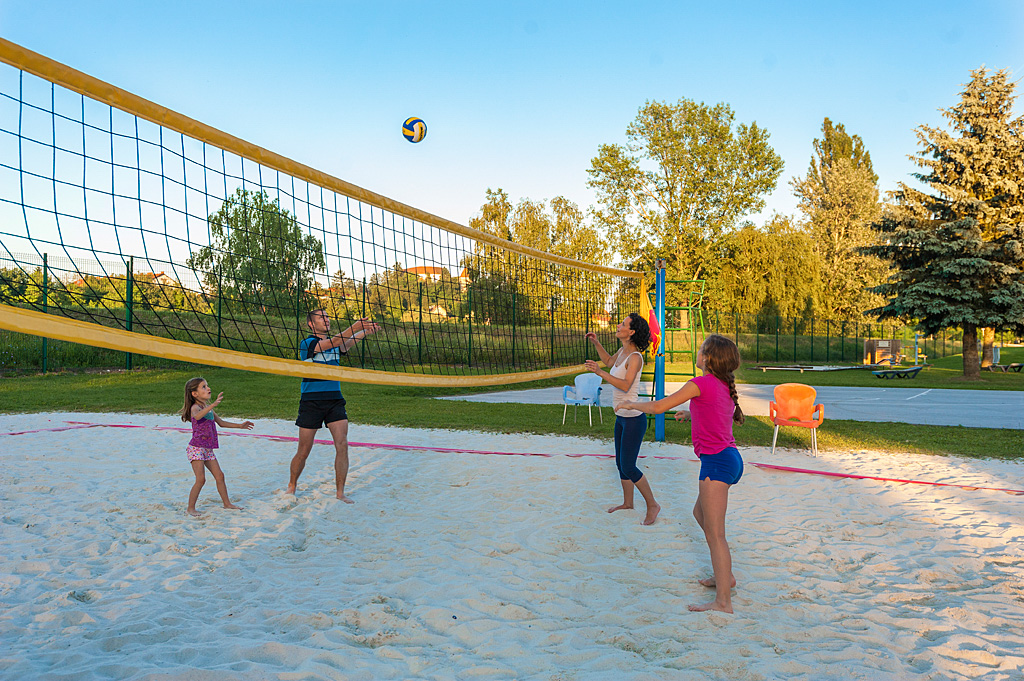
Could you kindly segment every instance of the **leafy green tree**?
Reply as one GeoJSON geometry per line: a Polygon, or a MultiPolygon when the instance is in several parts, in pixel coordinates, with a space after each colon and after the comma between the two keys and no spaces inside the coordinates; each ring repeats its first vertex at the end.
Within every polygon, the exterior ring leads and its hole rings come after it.
{"type": "Polygon", "coordinates": [[[280,314],[293,314],[296,300],[312,283],[315,273],[326,269],[322,243],[315,237],[304,233],[296,218],[280,206],[277,200],[271,201],[265,191],[255,192],[239,188],[208,218],[212,243],[191,255],[186,264],[196,271],[207,290],[213,292],[220,290],[222,296],[239,300],[246,306],[280,314]]]}
{"type": "Polygon", "coordinates": [[[820,270],[818,257],[811,245],[811,236],[785,216],[774,215],[765,226],[760,228],[749,222],[730,236],[723,250],[722,266],[709,295],[707,307],[729,313],[751,314],[770,309],[773,315],[791,316],[801,314],[820,288],[820,270]]]}
{"type": "Polygon", "coordinates": [[[847,135],[843,124],[834,125],[827,117],[822,126],[823,138],[813,140],[814,152],[807,175],[803,178],[795,178],[791,183],[805,217],[812,243],[825,274],[820,280],[822,289],[817,298],[818,306],[817,313],[832,319],[851,318],[881,304],[881,297],[869,290],[885,279],[887,264],[878,257],[866,254],[859,249],[873,244],[876,237],[868,225],[881,217],[877,179],[872,169],[870,157],[858,135],[847,135]]]}
{"type": "Polygon", "coordinates": [[[711,106],[683,98],[676,103],[647,102],[626,130],[627,144],[603,144],[590,164],[588,185],[596,189],[601,206],[595,213],[596,222],[614,240],[625,263],[633,269],[652,271],[654,258],[667,257],[670,278],[709,278],[719,266],[718,254],[726,238],[744,215],[761,210],[765,195],[773,191],[784,164],[768,143],[769,133],[755,123],[734,125],[734,112],[724,103],[711,106]]]}
{"type": "Polygon", "coordinates": [[[963,331],[963,371],[966,378],[977,378],[979,371],[977,329],[988,328],[1018,332],[1024,330],[1024,126],[1020,118],[1012,119],[1013,86],[1006,71],[975,70],[957,105],[943,112],[953,132],[920,125],[917,131],[922,148],[912,159],[926,171],[914,175],[930,189],[930,193],[901,185],[895,193],[896,207],[872,227],[883,237],[880,244],[864,250],[891,260],[895,269],[887,282],[876,288],[888,301],[875,311],[883,318],[916,319],[923,333],[933,334],[945,328],[960,327],[963,331]]]}

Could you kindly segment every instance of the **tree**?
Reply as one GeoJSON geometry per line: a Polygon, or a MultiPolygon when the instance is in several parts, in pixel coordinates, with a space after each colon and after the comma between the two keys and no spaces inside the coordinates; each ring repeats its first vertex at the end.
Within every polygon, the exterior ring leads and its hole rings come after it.
{"type": "MultiPolygon", "coordinates": [[[[559,195],[548,203],[524,198],[513,207],[506,192],[500,188],[496,190],[488,189],[480,214],[470,219],[470,226],[511,242],[579,261],[601,265],[611,261],[611,249],[595,228],[587,224],[583,213],[576,204],[559,195]]],[[[606,297],[599,278],[587,271],[565,266],[549,267],[533,258],[485,244],[478,244],[475,255],[464,260],[475,290],[479,287],[486,290],[486,299],[496,306],[501,296],[509,296],[504,305],[511,305],[511,295],[517,295],[516,319],[542,319],[549,314],[552,300],[563,301],[569,296],[591,296],[595,302],[606,297]]],[[[491,318],[503,318],[512,314],[496,313],[491,318]]],[[[475,301],[472,308],[479,309],[475,301]]]]}
{"type": "Polygon", "coordinates": [[[196,252],[188,259],[187,266],[197,271],[208,292],[219,292],[224,297],[237,299],[247,306],[281,314],[293,313],[298,297],[311,286],[315,273],[326,270],[322,244],[316,237],[304,234],[296,218],[280,206],[277,200],[271,201],[265,191],[253,192],[239,188],[208,219],[212,243],[196,252]]]}
{"type": "Polygon", "coordinates": [[[932,190],[930,194],[901,184],[895,193],[896,207],[873,227],[885,240],[865,251],[890,259],[895,269],[887,282],[875,289],[889,300],[875,311],[885,318],[917,319],[919,328],[928,335],[957,325],[963,329],[963,373],[967,378],[978,378],[977,330],[983,328],[1021,332],[1024,328],[1024,196],[1024,126],[1020,118],[1010,119],[1014,86],[1005,71],[974,70],[957,106],[942,112],[956,134],[921,125],[916,132],[922,148],[912,160],[927,171],[913,175],[932,190]]]}
{"type": "Polygon", "coordinates": [[[799,206],[805,216],[812,243],[826,276],[820,278],[822,289],[817,298],[820,314],[832,319],[849,318],[881,304],[880,296],[868,290],[884,281],[887,266],[883,260],[858,250],[875,242],[875,236],[868,225],[880,218],[881,212],[877,182],[869,156],[859,136],[847,134],[842,124],[835,125],[826,117],[822,126],[823,138],[813,140],[814,151],[806,178],[792,180],[791,185],[800,201],[799,206]]]}
{"type": "Polygon", "coordinates": [[[704,278],[718,268],[717,253],[726,235],[735,228],[740,218],[764,207],[764,196],[773,190],[784,164],[768,143],[769,133],[755,123],[734,126],[734,112],[723,102],[712,107],[683,98],[676,103],[647,102],[626,130],[627,144],[603,144],[590,164],[588,185],[596,189],[601,207],[595,214],[596,222],[615,240],[625,263],[634,269],[653,270],[653,259],[666,256],[670,275],[680,278],[704,278]]]}
{"type": "Polygon", "coordinates": [[[722,266],[708,301],[708,307],[736,314],[749,314],[770,310],[782,316],[794,316],[813,306],[815,296],[820,287],[820,271],[818,257],[811,245],[811,237],[806,231],[795,225],[786,216],[774,215],[762,229],[749,222],[730,236],[723,251],[722,266]]]}

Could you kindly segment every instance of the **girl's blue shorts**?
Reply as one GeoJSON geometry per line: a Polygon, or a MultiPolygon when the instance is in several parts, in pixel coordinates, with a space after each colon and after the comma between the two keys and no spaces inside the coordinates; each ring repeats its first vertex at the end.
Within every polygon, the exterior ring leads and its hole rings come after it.
{"type": "Polygon", "coordinates": [[[742,476],[743,470],[743,462],[737,447],[728,447],[716,454],[707,454],[699,456],[701,465],[699,480],[709,479],[724,482],[730,485],[738,483],[742,476]]]}

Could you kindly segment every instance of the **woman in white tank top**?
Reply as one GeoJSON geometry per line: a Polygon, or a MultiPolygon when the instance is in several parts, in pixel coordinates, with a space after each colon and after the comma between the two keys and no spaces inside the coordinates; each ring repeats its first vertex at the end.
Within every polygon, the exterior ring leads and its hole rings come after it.
{"type": "Polygon", "coordinates": [[[613,409],[616,415],[615,434],[616,463],[619,473],[623,494],[622,504],[609,508],[608,513],[620,510],[633,508],[634,489],[638,489],[645,500],[647,509],[643,524],[649,525],[654,523],[661,509],[655,499],[647,479],[636,465],[640,447],[647,427],[646,415],[638,410],[620,408],[620,404],[637,401],[643,362],[642,352],[650,345],[651,337],[649,325],[638,313],[630,313],[618,325],[615,335],[621,346],[613,355],[609,354],[592,331],[584,336],[595,347],[602,362],[610,368],[610,372],[603,370],[598,362],[588,359],[585,364],[588,370],[600,376],[613,387],[613,409]]]}

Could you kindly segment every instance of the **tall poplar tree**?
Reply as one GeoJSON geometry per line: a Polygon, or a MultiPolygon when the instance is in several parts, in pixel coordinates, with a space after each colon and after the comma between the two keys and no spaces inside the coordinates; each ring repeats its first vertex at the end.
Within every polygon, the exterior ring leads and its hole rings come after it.
{"type": "Polygon", "coordinates": [[[1011,116],[1014,86],[1005,70],[991,72],[984,68],[973,71],[957,105],[942,112],[952,131],[920,126],[916,133],[923,149],[910,158],[925,171],[913,175],[930,188],[930,193],[901,185],[894,195],[896,203],[891,212],[874,225],[883,242],[864,251],[889,259],[895,268],[889,280],[875,289],[888,298],[888,303],[874,311],[884,318],[916,319],[921,330],[929,335],[953,326],[963,329],[963,376],[975,379],[979,374],[977,331],[983,329],[1024,331],[1024,143],[1024,122],[1011,116]]]}
{"type": "Polygon", "coordinates": [[[862,253],[859,249],[874,243],[876,237],[868,225],[882,216],[876,177],[869,155],[859,135],[848,135],[842,123],[836,124],[825,117],[822,128],[822,137],[813,141],[814,153],[806,176],[791,182],[801,210],[806,215],[806,225],[822,269],[821,288],[817,296],[817,313],[828,318],[845,319],[857,316],[882,302],[879,296],[869,290],[885,279],[887,265],[878,257],[862,253]]]}

